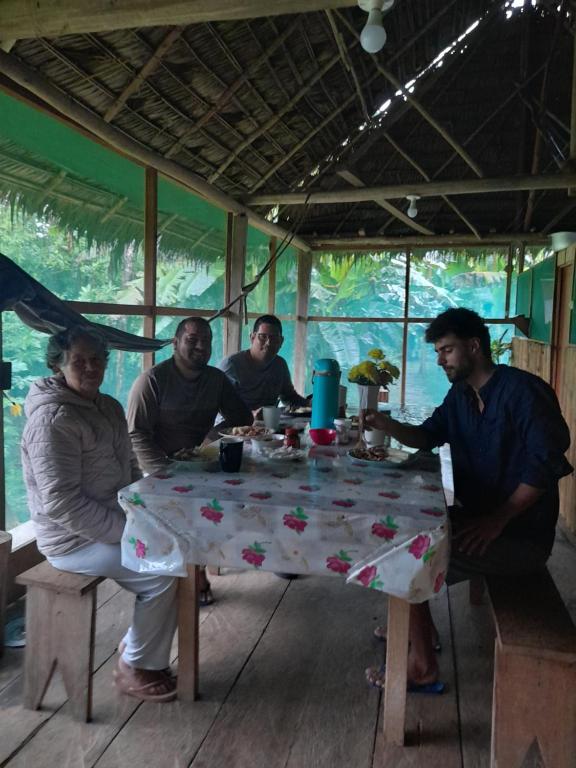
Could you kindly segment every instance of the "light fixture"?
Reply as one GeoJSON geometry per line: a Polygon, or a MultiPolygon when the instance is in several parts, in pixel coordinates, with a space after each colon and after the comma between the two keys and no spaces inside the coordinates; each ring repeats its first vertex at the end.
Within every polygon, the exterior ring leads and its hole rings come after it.
{"type": "Polygon", "coordinates": [[[417,206],[416,201],[420,199],[420,196],[416,195],[407,195],[406,197],[410,204],[407,210],[407,215],[412,219],[416,217],[418,213],[418,209],[417,206]]]}
{"type": "Polygon", "coordinates": [[[383,47],[386,41],[386,32],[382,24],[382,14],[391,9],[394,4],[394,0],[358,0],[358,4],[363,10],[369,14],[368,19],[361,33],[360,40],[362,48],[367,52],[373,54],[378,53],[383,47]]]}

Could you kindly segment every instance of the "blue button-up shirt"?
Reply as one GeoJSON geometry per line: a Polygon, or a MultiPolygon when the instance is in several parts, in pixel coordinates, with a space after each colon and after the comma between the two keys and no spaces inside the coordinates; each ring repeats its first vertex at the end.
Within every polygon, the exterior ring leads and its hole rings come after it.
{"type": "Polygon", "coordinates": [[[430,433],[431,445],[438,446],[448,441],[451,447],[456,496],[468,512],[475,514],[488,513],[507,500],[522,482],[545,491],[543,496],[531,507],[509,523],[505,530],[506,535],[529,539],[545,547],[551,546],[558,514],[558,479],[572,472],[572,468],[564,455],[570,444],[570,435],[553,389],[540,378],[517,368],[499,365],[479,393],[485,408],[481,413],[474,389],[464,382],[454,383],[443,402],[421,426],[430,433]]]}

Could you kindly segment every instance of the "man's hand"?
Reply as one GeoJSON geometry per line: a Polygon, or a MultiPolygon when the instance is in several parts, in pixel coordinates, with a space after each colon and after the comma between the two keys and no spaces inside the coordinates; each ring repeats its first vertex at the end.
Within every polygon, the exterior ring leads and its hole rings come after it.
{"type": "Polygon", "coordinates": [[[391,425],[392,421],[389,414],[372,409],[365,409],[363,413],[363,424],[364,428],[381,430],[390,435],[389,429],[391,425]]]}
{"type": "Polygon", "coordinates": [[[453,538],[456,542],[457,549],[467,555],[474,555],[483,556],[490,543],[499,537],[509,520],[509,516],[503,513],[496,512],[488,515],[479,516],[459,530],[454,534],[453,538]]]}

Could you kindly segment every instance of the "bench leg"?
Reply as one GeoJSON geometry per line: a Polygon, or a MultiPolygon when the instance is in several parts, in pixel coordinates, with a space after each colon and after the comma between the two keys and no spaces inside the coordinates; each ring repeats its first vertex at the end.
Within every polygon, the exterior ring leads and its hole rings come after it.
{"type": "Polygon", "coordinates": [[[26,640],[24,674],[24,707],[35,710],[40,708],[42,701],[55,669],[57,655],[54,641],[53,624],[53,616],[56,594],[35,587],[29,586],[27,590],[26,601],[26,640]]]}
{"type": "Polygon", "coordinates": [[[384,701],[383,729],[384,741],[388,744],[403,746],[405,733],[405,718],[407,687],[407,670],[410,612],[410,604],[404,600],[390,596],[388,600],[388,614],[386,652],[386,671],[384,701]]]}
{"type": "Polygon", "coordinates": [[[29,586],[26,601],[26,641],[24,683],[24,707],[31,709],[39,709],[56,667],[60,666],[73,717],[86,723],[91,717],[92,695],[92,681],[96,601],[96,589],[82,596],[62,594],[29,586]]]}
{"type": "Polygon", "coordinates": [[[503,652],[496,641],[492,727],[491,768],[522,768],[529,765],[542,765],[548,768],[573,768],[576,750],[576,667],[557,661],[503,652]]]}
{"type": "Polygon", "coordinates": [[[179,579],[178,600],[178,699],[182,701],[193,701],[198,698],[199,678],[199,599],[199,566],[188,565],[188,577],[179,579]]]}
{"type": "Polygon", "coordinates": [[[58,640],[57,661],[61,671],[74,718],[86,722],[90,721],[92,713],[92,681],[96,608],[96,588],[88,593],[79,597],[62,594],[57,595],[56,615],[60,622],[57,631],[58,640]],[[73,617],[72,623],[68,617],[73,617]]]}

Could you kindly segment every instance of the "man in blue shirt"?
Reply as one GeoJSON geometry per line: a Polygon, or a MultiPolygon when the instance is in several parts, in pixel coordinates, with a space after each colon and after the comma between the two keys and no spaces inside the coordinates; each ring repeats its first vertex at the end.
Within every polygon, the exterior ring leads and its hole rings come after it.
{"type": "MultiPolygon", "coordinates": [[[[519,574],[541,569],[549,556],[552,548],[559,508],[558,480],[573,470],[564,455],[570,444],[570,436],[553,389],[540,378],[517,368],[494,364],[491,357],[489,331],[481,317],[469,309],[449,309],[436,318],[426,330],[426,341],[434,344],[438,363],[444,370],[452,386],[443,402],[428,419],[418,426],[403,424],[374,411],[366,412],[365,425],[384,430],[404,445],[426,450],[448,442],[451,448],[456,496],[461,505],[452,510],[453,541],[447,583],[454,583],[483,574],[519,574]]],[[[428,604],[411,605],[409,662],[408,671],[410,683],[427,684],[437,680],[438,669],[433,650],[437,637],[428,604]]]]}

